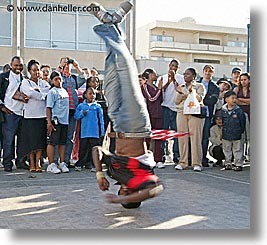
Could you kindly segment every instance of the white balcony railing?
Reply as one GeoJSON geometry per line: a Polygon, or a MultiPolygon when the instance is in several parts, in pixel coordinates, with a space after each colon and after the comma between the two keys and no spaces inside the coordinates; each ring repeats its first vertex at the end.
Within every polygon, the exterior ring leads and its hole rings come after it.
{"type": "MultiPolygon", "coordinates": [[[[166,69],[169,65],[169,61],[157,60],[146,59],[136,60],[137,67],[140,72],[145,70],[148,67],[153,67],[157,72],[157,74],[161,75],[166,73],[166,69]]],[[[220,78],[225,76],[228,78],[232,77],[231,76],[231,72],[234,66],[233,65],[219,64],[213,64],[215,68],[215,73],[214,80],[216,80],[220,78]]],[[[180,72],[178,72],[182,74],[188,67],[193,67],[200,71],[200,75],[201,77],[201,72],[205,63],[193,63],[195,62],[190,63],[185,62],[181,62],[180,72]]],[[[246,71],[246,64],[242,65],[244,66],[239,66],[242,70],[246,71]]]]}
{"type": "Polygon", "coordinates": [[[203,44],[181,43],[179,42],[170,42],[154,41],[150,43],[150,51],[156,51],[158,50],[163,51],[161,50],[172,51],[179,50],[179,51],[183,50],[187,52],[191,50],[192,51],[206,51],[222,53],[237,53],[246,54],[247,52],[247,48],[241,47],[220,46],[217,45],[203,44]]]}

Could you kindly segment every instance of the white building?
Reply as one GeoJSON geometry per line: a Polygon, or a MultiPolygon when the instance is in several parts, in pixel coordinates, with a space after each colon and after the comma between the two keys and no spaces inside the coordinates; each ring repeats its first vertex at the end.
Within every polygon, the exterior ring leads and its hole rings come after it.
{"type": "Polygon", "coordinates": [[[215,77],[229,76],[233,67],[237,66],[241,68],[245,71],[247,63],[247,39],[248,37],[246,28],[239,28],[205,25],[198,25],[193,18],[188,17],[177,22],[159,21],[158,20],[137,29],[136,46],[136,57],[138,68],[141,71],[148,67],[154,67],[160,75],[167,72],[168,66],[170,60],[175,58],[181,61],[181,72],[188,67],[195,67],[201,74],[204,64],[214,64],[216,71],[215,77]]]}

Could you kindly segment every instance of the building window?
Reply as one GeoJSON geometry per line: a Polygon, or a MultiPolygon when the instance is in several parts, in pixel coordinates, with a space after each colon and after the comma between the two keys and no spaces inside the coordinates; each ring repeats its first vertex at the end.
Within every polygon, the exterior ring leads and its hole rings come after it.
{"type": "MultiPolygon", "coordinates": [[[[94,51],[107,51],[103,40],[94,33],[93,28],[96,25],[100,23],[93,15],[88,13],[68,12],[39,12],[25,12],[25,47],[57,49],[77,50],[94,51]]],[[[49,5],[53,7],[54,3],[42,3],[26,1],[26,6],[38,6],[49,5]]],[[[124,32],[126,28],[126,24],[124,21],[121,26],[121,27],[124,32]]]]}
{"type": "Polygon", "coordinates": [[[169,62],[174,59],[172,58],[165,57],[151,56],[151,60],[167,61],[169,62]]]}
{"type": "Polygon", "coordinates": [[[102,51],[106,50],[104,42],[99,36],[97,36],[92,27],[100,23],[99,22],[93,15],[85,14],[84,14],[78,16],[78,23],[79,27],[78,30],[78,49],[81,50],[97,50],[102,51]]]}
{"type": "Polygon", "coordinates": [[[220,40],[208,39],[201,39],[200,37],[199,42],[199,44],[205,44],[216,45],[220,46],[220,40]]]}
{"type": "Polygon", "coordinates": [[[220,64],[220,60],[216,60],[204,59],[194,59],[194,62],[197,63],[205,63],[216,64],[220,64]]]}
{"type": "Polygon", "coordinates": [[[245,62],[239,61],[230,61],[230,63],[228,64],[235,66],[244,66],[245,64],[245,62]]]}
{"type": "Polygon", "coordinates": [[[156,35],[152,35],[152,41],[160,41],[169,42],[173,42],[174,38],[171,36],[156,35]]]}
{"type": "MultiPolygon", "coordinates": [[[[40,12],[28,11],[30,12],[25,12],[25,45],[26,47],[30,47],[51,48],[52,46],[51,25],[51,16],[52,16],[51,12],[40,12]]],[[[42,6],[45,4],[38,3],[28,2],[27,1],[26,6],[35,6],[37,5],[42,6]]]]}
{"type": "Polygon", "coordinates": [[[242,48],[246,47],[246,43],[241,41],[228,41],[227,44],[227,46],[234,47],[244,47],[242,48]]]}
{"type": "Polygon", "coordinates": [[[54,12],[56,13],[52,13],[52,24],[51,28],[52,44],[52,48],[61,49],[72,49],[72,50],[76,48],[76,42],[75,44],[76,36],[76,14],[70,13],[58,13],[54,12]]]}
{"type": "Polygon", "coordinates": [[[0,46],[11,46],[12,44],[12,12],[8,12],[6,8],[7,6],[7,5],[11,4],[11,0],[0,0],[0,18],[1,22],[0,35],[0,46]]]}

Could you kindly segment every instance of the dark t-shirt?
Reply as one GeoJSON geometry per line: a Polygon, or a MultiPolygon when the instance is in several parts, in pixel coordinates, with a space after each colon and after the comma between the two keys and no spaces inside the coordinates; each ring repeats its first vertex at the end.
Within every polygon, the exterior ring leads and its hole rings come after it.
{"type": "Polygon", "coordinates": [[[157,88],[157,87],[153,85],[153,86],[150,85],[145,83],[141,88],[142,90],[143,95],[146,100],[147,107],[150,118],[160,118],[160,120],[163,116],[162,108],[161,104],[163,99],[161,90],[157,88]]]}
{"type": "MultiPolygon", "coordinates": [[[[248,92],[246,96],[243,93],[242,87],[239,87],[237,95],[237,98],[241,98],[248,99],[250,98],[250,89],[248,92]]],[[[243,112],[247,113],[249,121],[250,121],[250,105],[239,105],[239,106],[243,111],[243,112]]]]}

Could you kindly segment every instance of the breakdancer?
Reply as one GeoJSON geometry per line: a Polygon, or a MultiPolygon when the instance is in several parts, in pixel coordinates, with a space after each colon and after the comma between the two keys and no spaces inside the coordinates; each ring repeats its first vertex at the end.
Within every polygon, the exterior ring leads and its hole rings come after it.
{"type": "Polygon", "coordinates": [[[108,168],[107,172],[109,176],[117,181],[121,186],[118,195],[112,194],[106,194],[107,201],[111,203],[119,203],[126,208],[136,208],[140,206],[141,202],[147,199],[155,197],[163,191],[163,185],[159,182],[159,178],[154,174],[153,169],[155,165],[153,153],[147,150],[145,142],[145,138],[150,136],[151,132],[151,128],[148,111],[138,82],[138,72],[135,62],[128,49],[123,39],[118,25],[130,10],[133,6],[129,1],[121,2],[119,9],[112,14],[108,13],[104,8],[97,3],[91,4],[91,7],[99,6],[99,10],[92,13],[103,23],[94,27],[94,31],[98,35],[105,41],[108,53],[105,62],[105,73],[104,88],[105,94],[108,104],[108,114],[113,124],[114,132],[109,133],[109,137],[116,137],[116,151],[113,155],[100,146],[94,147],[92,153],[94,162],[96,169],[96,175],[99,188],[104,191],[109,189],[109,182],[102,171],[102,163],[106,164],[108,168]]]}

